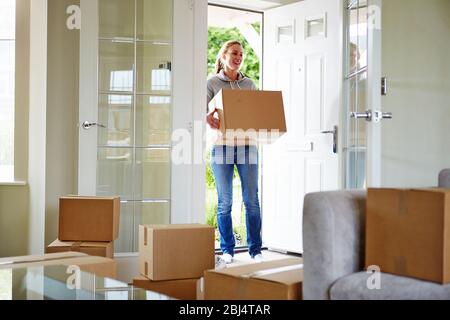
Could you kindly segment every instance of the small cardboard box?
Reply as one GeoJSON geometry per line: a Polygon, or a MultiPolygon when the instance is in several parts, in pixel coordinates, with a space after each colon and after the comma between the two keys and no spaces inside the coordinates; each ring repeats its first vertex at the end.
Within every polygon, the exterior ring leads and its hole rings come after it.
{"type": "Polygon", "coordinates": [[[77,241],[79,242],[67,241],[61,241],[57,239],[47,246],[46,253],[51,253],[72,251],[85,253],[89,255],[96,256],[106,257],[112,259],[114,255],[114,242],[85,242],[77,241]]]}
{"type": "Polygon", "coordinates": [[[214,228],[206,225],[198,224],[180,224],[176,225],[139,225],[139,263],[140,273],[151,280],[170,280],[200,278],[205,270],[210,269],[215,267],[214,228]]]}
{"type": "Polygon", "coordinates": [[[102,257],[90,256],[86,254],[78,252],[63,252],[61,253],[52,253],[41,255],[35,255],[1,258],[0,261],[0,269],[9,269],[59,265],[63,265],[67,266],[76,265],[83,271],[91,273],[101,277],[105,277],[113,279],[117,278],[117,266],[115,261],[111,259],[102,257]]]}
{"type": "Polygon", "coordinates": [[[133,285],[136,287],[142,288],[146,290],[152,291],[164,294],[171,297],[181,300],[196,300],[197,279],[182,279],[176,280],[154,281],[144,277],[140,276],[133,279],[133,285]]]}
{"type": "Polygon", "coordinates": [[[207,300],[302,300],[303,263],[301,258],[287,258],[285,259],[251,264],[217,270],[209,270],[204,272],[204,298],[207,300]]]}
{"type": "Polygon", "coordinates": [[[366,227],[366,268],[370,266],[377,266],[384,272],[445,284],[450,282],[450,189],[386,189],[368,188],[366,227]]]}
{"type": "Polygon", "coordinates": [[[269,143],[273,142],[287,132],[282,95],[281,91],[240,90],[222,89],[216,95],[209,103],[209,111],[217,109],[219,117],[221,133],[228,139],[234,138],[240,140],[250,137],[261,143],[269,143]]]}
{"type": "Polygon", "coordinates": [[[120,197],[95,197],[73,196],[60,197],[59,206],[59,231],[58,238],[62,241],[86,241],[109,242],[118,238],[120,213],[120,197]]]}

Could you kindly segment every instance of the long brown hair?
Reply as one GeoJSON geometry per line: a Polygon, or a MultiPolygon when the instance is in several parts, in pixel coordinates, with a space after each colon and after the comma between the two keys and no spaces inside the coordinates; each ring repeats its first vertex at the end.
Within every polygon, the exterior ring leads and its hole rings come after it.
{"type": "Polygon", "coordinates": [[[224,43],[218,53],[215,66],[215,70],[216,74],[220,72],[220,70],[224,69],[223,63],[222,62],[222,58],[223,54],[227,52],[229,48],[233,46],[234,45],[239,45],[242,47],[242,43],[236,40],[231,40],[224,43]]]}

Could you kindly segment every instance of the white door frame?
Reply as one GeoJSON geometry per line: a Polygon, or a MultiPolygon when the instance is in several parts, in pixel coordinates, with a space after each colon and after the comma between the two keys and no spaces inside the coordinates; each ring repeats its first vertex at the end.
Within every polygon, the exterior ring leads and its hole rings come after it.
{"type": "MultiPolygon", "coordinates": [[[[381,51],[382,41],[381,24],[382,0],[369,0],[368,45],[368,109],[382,111],[381,81],[382,76],[381,51]]],[[[367,187],[377,187],[381,186],[381,131],[382,121],[377,123],[373,121],[367,123],[367,132],[366,173],[367,187]]]]}

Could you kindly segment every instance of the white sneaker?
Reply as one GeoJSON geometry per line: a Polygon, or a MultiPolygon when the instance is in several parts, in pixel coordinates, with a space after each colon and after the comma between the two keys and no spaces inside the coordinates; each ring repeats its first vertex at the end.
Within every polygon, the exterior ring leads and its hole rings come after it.
{"type": "Polygon", "coordinates": [[[263,258],[262,254],[258,254],[254,256],[253,259],[255,262],[260,263],[258,262],[263,262],[264,260],[264,256],[263,258]]]}
{"type": "Polygon", "coordinates": [[[233,262],[233,256],[227,253],[224,253],[221,258],[222,258],[223,261],[227,264],[229,264],[233,262]]]}

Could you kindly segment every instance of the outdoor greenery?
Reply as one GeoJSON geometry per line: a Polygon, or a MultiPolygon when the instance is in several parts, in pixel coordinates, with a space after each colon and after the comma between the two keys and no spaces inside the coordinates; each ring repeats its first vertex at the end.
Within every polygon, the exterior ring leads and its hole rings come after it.
{"type": "MultiPolygon", "coordinates": [[[[253,50],[237,28],[228,29],[224,28],[210,27],[208,30],[208,76],[214,75],[215,70],[215,66],[217,55],[223,43],[230,40],[237,40],[242,43],[244,51],[244,59],[241,71],[248,77],[252,79],[257,87],[259,87],[259,83],[260,63],[258,58],[253,50]]],[[[219,235],[217,231],[217,195],[214,177],[210,164],[210,156],[209,153],[207,157],[206,178],[206,223],[216,228],[216,241],[219,242],[219,235]]],[[[240,210],[239,221],[233,221],[233,230],[236,240],[238,246],[247,244],[246,237],[245,214],[242,202],[240,179],[239,179],[236,167],[235,168],[233,183],[233,193],[234,197],[233,206],[233,211],[240,210]]],[[[260,31],[260,24],[253,25],[258,34],[260,31]]]]}
{"type": "MultiPolygon", "coordinates": [[[[208,76],[214,74],[215,70],[215,65],[218,53],[223,43],[230,40],[238,40],[243,44],[244,54],[244,60],[241,68],[241,72],[254,81],[255,84],[258,88],[259,84],[260,63],[259,59],[253,50],[237,28],[228,29],[215,27],[209,27],[208,32],[208,76]]],[[[259,24],[253,24],[254,27],[259,33],[260,29],[259,24]]]]}

